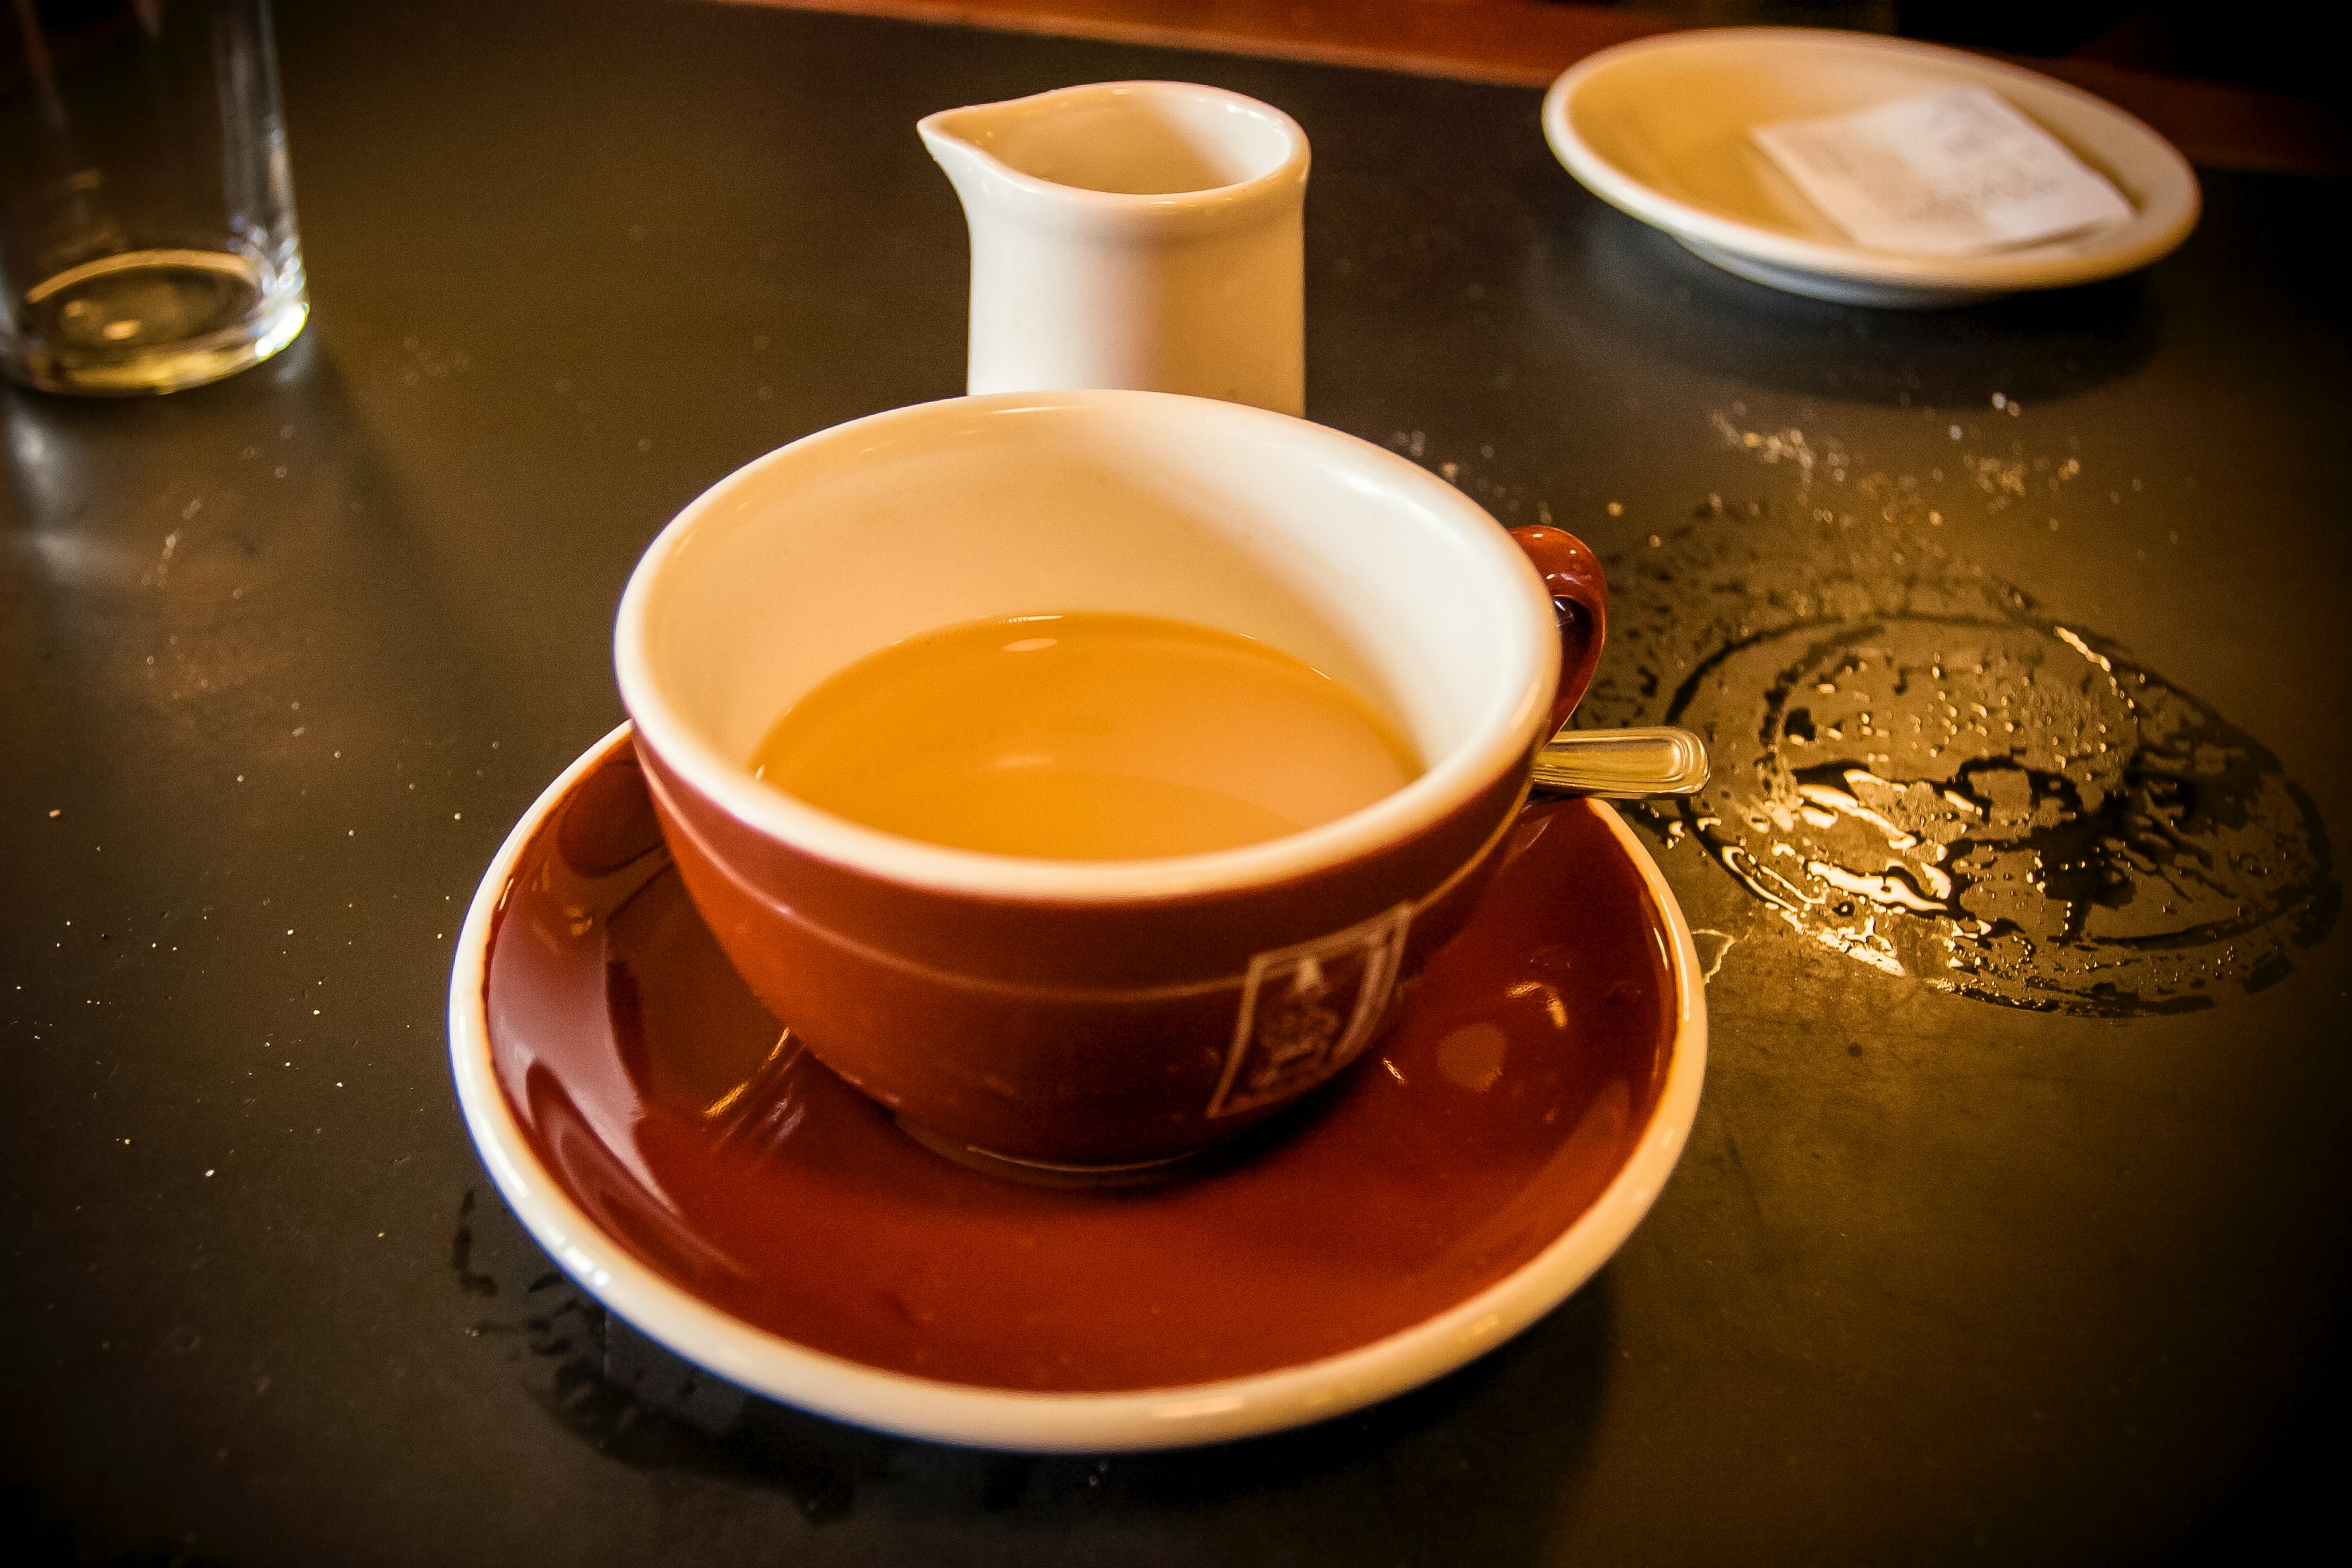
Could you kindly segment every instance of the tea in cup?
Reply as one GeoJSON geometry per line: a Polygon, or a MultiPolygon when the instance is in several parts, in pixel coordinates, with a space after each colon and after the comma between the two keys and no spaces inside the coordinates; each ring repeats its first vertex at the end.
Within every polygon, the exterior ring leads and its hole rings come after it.
{"type": "Polygon", "coordinates": [[[752,772],[791,795],[856,822],[918,839],[992,853],[1070,859],[1130,859],[1209,852],[1279,837],[1345,816],[1400,789],[1421,773],[1419,756],[1396,722],[1358,692],[1269,644],[1211,627],[1138,615],[1078,611],[986,619],[918,636],[858,661],[793,703],[761,745],[752,772]]]}
{"type": "Polygon", "coordinates": [[[1605,590],[1590,551],[1558,530],[1505,531],[1455,489],[1401,457],[1326,427],[1240,405],[1143,391],[1084,391],[973,396],[897,410],[816,434],[749,464],[691,503],[649,548],[624,595],[614,645],[621,688],[662,828],[696,907],[755,993],[825,1063],[937,1144],[1029,1166],[1102,1171],[1176,1158],[1271,1115],[1336,1075],[1378,1037],[1402,983],[1466,920],[1527,792],[1530,762],[1589,681],[1605,623],[1605,590]]]}

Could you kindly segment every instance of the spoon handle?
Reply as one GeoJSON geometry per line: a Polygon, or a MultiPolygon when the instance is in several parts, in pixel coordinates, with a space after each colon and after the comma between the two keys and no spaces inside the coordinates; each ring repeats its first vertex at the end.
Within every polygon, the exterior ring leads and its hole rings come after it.
{"type": "Polygon", "coordinates": [[[1709,767],[1704,742],[1690,731],[1671,727],[1561,731],[1538,752],[1533,771],[1534,784],[1542,790],[1612,799],[1633,799],[1696,794],[1709,779],[1709,767]]]}

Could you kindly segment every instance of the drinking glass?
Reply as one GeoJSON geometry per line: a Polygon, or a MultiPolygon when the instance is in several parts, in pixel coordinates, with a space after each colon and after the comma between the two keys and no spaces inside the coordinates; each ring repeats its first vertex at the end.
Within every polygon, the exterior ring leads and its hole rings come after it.
{"type": "Polygon", "coordinates": [[[75,394],[168,392],[215,381],[276,353],[299,331],[308,312],[267,0],[0,0],[0,371],[37,388],[75,394]]]}

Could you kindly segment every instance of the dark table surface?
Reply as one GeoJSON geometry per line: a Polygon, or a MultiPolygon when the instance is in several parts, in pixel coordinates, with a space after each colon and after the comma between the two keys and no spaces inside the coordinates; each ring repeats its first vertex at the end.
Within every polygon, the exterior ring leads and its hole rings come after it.
{"type": "Polygon", "coordinates": [[[1532,91],[710,5],[283,4],[279,42],[315,318],[282,359],[212,389],[132,404],[4,395],[8,482],[0,496],[0,1036],[11,1080],[0,1113],[0,1526],[48,1558],[245,1563],[1343,1563],[2191,1561],[2316,1526],[2345,1472],[2347,952],[2326,827],[2347,822],[2346,303],[2332,247],[2343,188],[2217,174],[2189,245],[2139,278],[1967,310],[1902,316],[1813,304],[1729,279],[1583,194],[1542,147],[1532,91]],[[1583,723],[1678,717],[1714,734],[1719,781],[1693,809],[1638,815],[1713,966],[1711,1074],[1689,1152],[1650,1219],[1595,1280],[1510,1346],[1424,1390],[1318,1428],[1197,1452],[1031,1459],[901,1442],[708,1387],[552,1273],[487,1183],[454,1106],[441,1019],[456,923],[491,850],[547,780],[620,717],[606,656],[611,613],[634,557],[682,502],[754,454],[851,416],[960,391],[965,256],[960,211],[911,131],[921,112],[1076,81],[1145,74],[1215,81],[1286,108],[1316,144],[1309,216],[1310,413],[1438,468],[1509,523],[1551,517],[1611,557],[1619,603],[1613,650],[1583,723]],[[1952,841],[1948,901],[1896,840],[1952,841]]]}

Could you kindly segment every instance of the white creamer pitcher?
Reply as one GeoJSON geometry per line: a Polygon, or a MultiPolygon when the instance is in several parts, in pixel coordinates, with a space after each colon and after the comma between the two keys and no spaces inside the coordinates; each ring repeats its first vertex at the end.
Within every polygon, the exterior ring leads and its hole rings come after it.
{"type": "Polygon", "coordinates": [[[1310,158],[1305,133],[1281,110],[1235,93],[1184,82],[1135,81],[1088,85],[931,114],[918,130],[953,183],[967,216],[971,258],[968,389],[972,394],[1053,389],[1132,388],[1213,396],[1299,416],[1304,408],[1302,205],[1310,158]]]}

